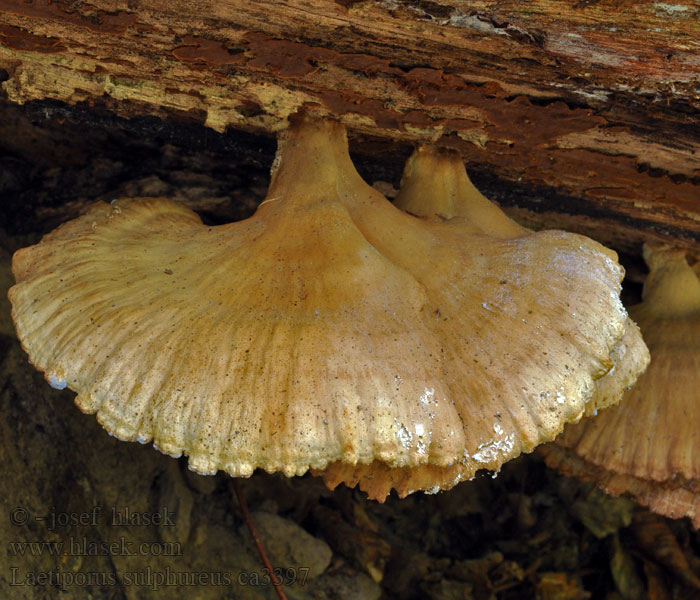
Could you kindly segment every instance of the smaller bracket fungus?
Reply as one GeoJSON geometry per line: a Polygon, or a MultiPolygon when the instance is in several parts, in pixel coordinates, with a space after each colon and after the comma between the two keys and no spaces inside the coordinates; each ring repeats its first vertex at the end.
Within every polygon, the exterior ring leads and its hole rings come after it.
{"type": "Polygon", "coordinates": [[[700,527],[700,357],[700,279],[687,262],[684,251],[663,247],[644,246],[644,256],[650,270],[644,286],[642,303],[628,309],[639,324],[652,355],[650,366],[619,405],[602,411],[598,416],[567,427],[556,441],[540,448],[548,465],[565,473],[593,481],[613,496],[627,493],[654,511],[675,518],[689,515],[696,529],[700,527]]]}
{"type": "MultiPolygon", "coordinates": [[[[17,333],[32,362],[55,387],[66,386],[78,392],[76,403],[120,439],[150,442],[166,454],[189,456],[189,467],[199,472],[248,476],[257,468],[293,476],[311,470],[332,487],[341,482],[359,486],[372,498],[383,500],[393,487],[402,496],[417,490],[446,490],[483,468],[496,470],[506,461],[555,437],[567,422],[578,420],[595,396],[597,381],[612,368],[614,350],[629,330],[627,315],[618,298],[623,271],[612,252],[586,237],[555,231],[533,233],[517,225],[472,190],[463,197],[465,175],[445,173],[445,189],[455,189],[459,201],[439,219],[422,219],[399,210],[361,179],[350,160],[345,132],[341,124],[300,118],[281,137],[267,198],[249,220],[213,227],[205,226],[193,212],[167,199],[133,199],[94,206],[87,214],[60,227],[35,246],[18,251],[12,261],[17,284],[10,292],[17,333]]],[[[402,195],[443,201],[447,192],[434,187],[435,177],[416,159],[402,195]]]]}

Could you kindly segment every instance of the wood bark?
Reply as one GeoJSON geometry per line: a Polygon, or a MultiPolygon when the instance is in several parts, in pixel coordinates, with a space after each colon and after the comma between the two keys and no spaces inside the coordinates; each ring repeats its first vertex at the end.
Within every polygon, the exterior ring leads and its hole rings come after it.
{"type": "Polygon", "coordinates": [[[559,226],[587,233],[622,250],[635,251],[643,240],[662,240],[697,248],[700,242],[700,4],[691,0],[652,3],[630,0],[437,1],[219,0],[28,1],[0,0],[0,83],[6,102],[18,104],[49,100],[107,108],[122,117],[150,115],[202,124],[219,132],[234,129],[267,136],[285,127],[289,116],[301,110],[342,120],[350,129],[352,142],[397,170],[409,144],[432,143],[459,150],[469,165],[494,183],[486,190],[524,223],[534,226],[559,226]]]}

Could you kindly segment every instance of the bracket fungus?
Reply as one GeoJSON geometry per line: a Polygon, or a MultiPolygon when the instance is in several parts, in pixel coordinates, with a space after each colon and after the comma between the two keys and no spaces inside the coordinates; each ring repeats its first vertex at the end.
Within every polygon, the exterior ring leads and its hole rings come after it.
{"type": "Polygon", "coordinates": [[[674,518],[689,516],[696,528],[700,528],[700,367],[700,263],[695,264],[695,273],[686,260],[685,252],[664,246],[654,248],[645,245],[644,255],[650,270],[644,285],[642,303],[630,308],[630,313],[640,325],[652,355],[650,366],[619,405],[602,411],[595,419],[586,419],[575,425],[569,425],[555,442],[541,447],[547,464],[568,474],[592,480],[613,496],[627,493],[654,511],[674,518]]]}
{"type": "MultiPolygon", "coordinates": [[[[534,233],[512,220],[492,202],[480,193],[470,180],[460,156],[456,152],[437,149],[433,147],[419,146],[409,159],[404,170],[400,191],[395,201],[395,205],[412,214],[430,220],[450,223],[450,227],[459,230],[468,236],[484,235],[505,239],[527,236],[534,233]]],[[[625,389],[631,387],[650,362],[649,353],[638,327],[628,316],[623,337],[615,343],[610,354],[610,367],[603,377],[596,379],[593,396],[584,409],[584,416],[594,415],[599,409],[618,403],[625,389]]],[[[617,260],[615,252],[601,246],[601,250],[608,253],[611,260],[617,260]]]]}
{"type": "MultiPolygon", "coordinates": [[[[595,395],[596,381],[612,368],[612,351],[628,330],[627,315],[618,298],[623,271],[612,252],[584,236],[557,231],[533,233],[513,223],[490,203],[481,222],[470,212],[447,220],[419,218],[397,208],[362,180],[350,160],[343,125],[300,118],[281,134],[268,195],[251,219],[208,227],[191,211],[167,199],[131,199],[99,205],[14,255],[13,268],[17,283],[9,292],[18,335],[32,362],[56,388],[65,386],[77,392],[76,403],[119,439],[150,442],[168,455],[188,455],[190,468],[198,472],[248,476],[257,468],[293,476],[311,470],[332,487],[341,482],[359,486],[372,498],[383,500],[393,487],[403,496],[416,490],[446,490],[483,468],[497,470],[502,463],[555,437],[567,422],[577,420],[595,395]]],[[[431,189],[415,185],[415,194],[430,196],[431,189]]],[[[414,176],[420,179],[423,169],[417,161],[414,176]]]]}

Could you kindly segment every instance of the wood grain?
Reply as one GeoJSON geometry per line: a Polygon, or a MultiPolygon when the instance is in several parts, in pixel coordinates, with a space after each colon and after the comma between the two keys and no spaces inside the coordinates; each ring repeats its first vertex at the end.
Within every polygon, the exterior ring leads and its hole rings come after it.
{"type": "Polygon", "coordinates": [[[71,105],[83,102],[104,106],[123,118],[145,115],[196,121],[221,133],[231,128],[268,136],[286,126],[289,115],[301,110],[342,119],[356,138],[382,141],[386,155],[376,159],[392,164],[391,148],[426,142],[457,148],[472,167],[532,197],[551,198],[542,202],[497,197],[535,227],[561,221],[571,229],[600,231],[600,239],[615,238],[620,246],[636,248],[643,239],[668,239],[692,247],[700,242],[700,5],[690,0],[668,3],[619,0],[476,1],[331,1],[323,0],[177,1],[149,0],[64,2],[0,0],[0,68],[2,92],[9,102],[19,104],[50,99],[71,105]]]}

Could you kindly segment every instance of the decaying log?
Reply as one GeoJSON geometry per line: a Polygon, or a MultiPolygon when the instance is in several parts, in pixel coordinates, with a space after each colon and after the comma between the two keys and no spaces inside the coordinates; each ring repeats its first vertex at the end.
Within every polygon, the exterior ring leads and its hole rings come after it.
{"type": "Polygon", "coordinates": [[[668,3],[627,0],[535,0],[525,3],[513,1],[407,0],[274,0],[192,0],[52,1],[0,0],[0,86],[6,102],[19,105],[49,100],[107,108],[118,116],[130,118],[147,115],[197,122],[218,132],[234,129],[267,136],[286,126],[288,116],[301,109],[342,119],[349,127],[354,141],[398,173],[408,145],[426,141],[458,149],[468,163],[497,183],[487,190],[525,224],[559,226],[588,233],[621,249],[634,250],[643,239],[673,239],[682,245],[697,246],[700,236],[700,5],[692,0],[668,3]]]}

